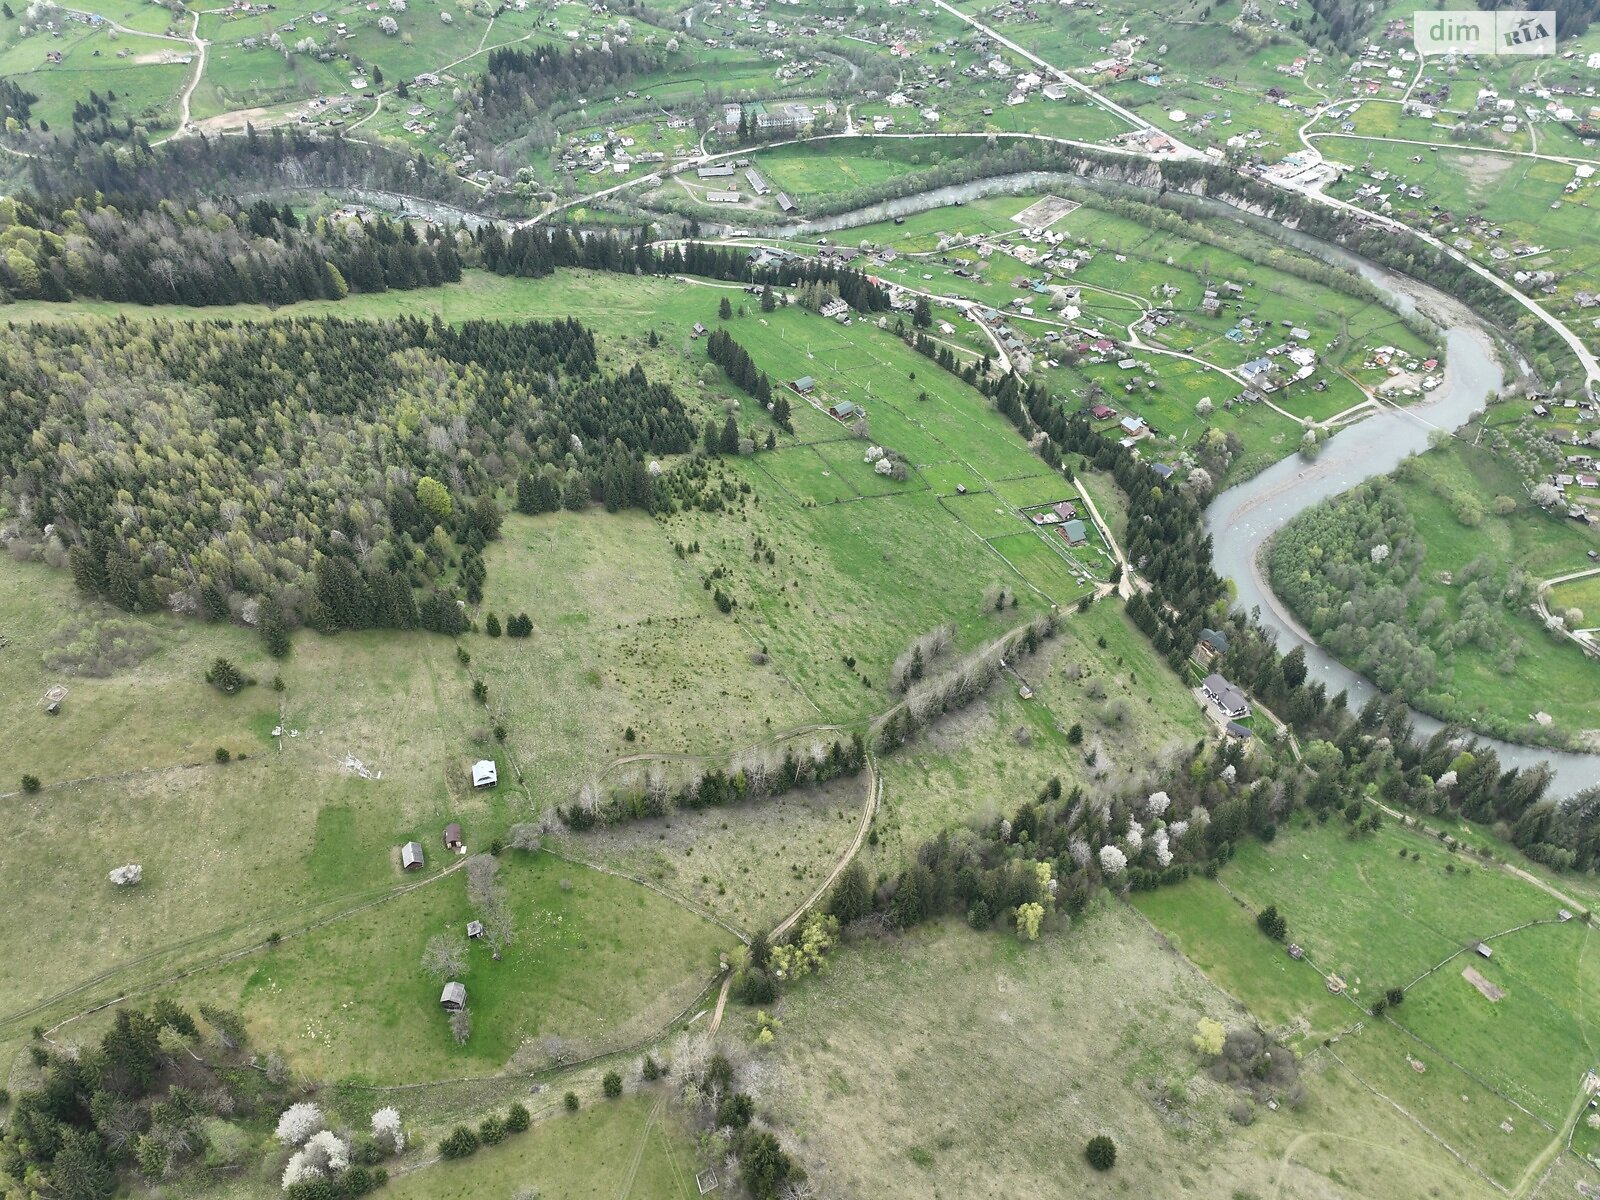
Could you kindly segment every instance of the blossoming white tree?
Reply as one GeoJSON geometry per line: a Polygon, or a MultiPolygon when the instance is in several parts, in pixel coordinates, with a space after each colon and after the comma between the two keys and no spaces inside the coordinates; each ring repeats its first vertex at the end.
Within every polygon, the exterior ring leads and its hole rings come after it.
{"type": "Polygon", "coordinates": [[[1147,800],[1145,806],[1146,814],[1151,818],[1160,818],[1166,811],[1170,805],[1170,797],[1166,791],[1158,791],[1151,794],[1147,800]]]}
{"type": "Polygon", "coordinates": [[[1170,865],[1173,857],[1168,842],[1168,832],[1166,828],[1161,828],[1156,830],[1152,836],[1152,848],[1158,865],[1163,868],[1170,865]]]}
{"type": "Polygon", "coordinates": [[[1125,840],[1130,852],[1136,855],[1142,849],[1144,829],[1138,821],[1130,820],[1125,836],[1125,840]]]}
{"type": "Polygon", "coordinates": [[[323,1112],[315,1103],[302,1102],[293,1105],[282,1113],[276,1129],[276,1136],[281,1144],[297,1146],[302,1145],[314,1134],[324,1129],[326,1124],[323,1112]]]}
{"type": "Polygon", "coordinates": [[[373,1113],[371,1120],[371,1130],[373,1139],[382,1147],[392,1153],[400,1153],[406,1146],[406,1136],[398,1110],[391,1106],[380,1109],[373,1113]]]}
{"type": "Polygon", "coordinates": [[[1115,846],[1109,844],[1102,847],[1099,852],[1099,861],[1103,872],[1110,877],[1122,872],[1127,867],[1127,859],[1123,852],[1115,846]]]}

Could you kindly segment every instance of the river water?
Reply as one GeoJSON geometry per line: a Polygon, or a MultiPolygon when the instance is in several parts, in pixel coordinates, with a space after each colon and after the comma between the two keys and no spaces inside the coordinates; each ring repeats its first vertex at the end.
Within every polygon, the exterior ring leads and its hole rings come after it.
{"type": "MultiPolygon", "coordinates": [[[[1434,392],[1402,409],[1385,407],[1326,440],[1315,463],[1293,456],[1217,496],[1206,511],[1206,525],[1213,538],[1213,568],[1236,584],[1238,607],[1257,610],[1283,652],[1303,646],[1311,679],[1324,683],[1330,695],[1345,690],[1356,709],[1378,692],[1374,685],[1318,647],[1267,585],[1260,556],[1266,540],[1297,514],[1368,479],[1391,471],[1409,454],[1424,451],[1433,430],[1454,430],[1466,423],[1505,382],[1490,334],[1449,297],[1305,238],[1293,238],[1305,248],[1354,268],[1387,294],[1396,309],[1409,312],[1418,307],[1454,318],[1446,337],[1445,381],[1434,392]]],[[[1547,760],[1555,773],[1551,795],[1567,796],[1600,782],[1600,756],[1523,746],[1480,735],[1479,742],[1495,748],[1503,767],[1528,767],[1547,760]]],[[[1432,735],[1442,722],[1412,709],[1412,718],[1422,735],[1432,735]]]]}

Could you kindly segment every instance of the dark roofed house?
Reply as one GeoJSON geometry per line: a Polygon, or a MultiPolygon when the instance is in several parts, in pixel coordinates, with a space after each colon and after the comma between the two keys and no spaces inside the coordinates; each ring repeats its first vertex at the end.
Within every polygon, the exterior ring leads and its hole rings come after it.
{"type": "Polygon", "coordinates": [[[1070,546],[1086,545],[1087,539],[1086,525],[1082,520],[1074,519],[1063,523],[1060,528],[1061,534],[1070,546]]]}
{"type": "Polygon", "coordinates": [[[860,415],[864,415],[861,409],[850,401],[841,401],[827,409],[830,415],[842,421],[847,420],[860,415]]]}
{"type": "Polygon", "coordinates": [[[1117,410],[1106,405],[1102,404],[1097,404],[1090,410],[1093,417],[1098,420],[1104,420],[1117,415],[1117,410]]]}
{"type": "Polygon", "coordinates": [[[792,389],[799,394],[804,395],[809,394],[815,387],[815,381],[813,377],[805,376],[792,381],[790,385],[792,389]]]}
{"type": "Polygon", "coordinates": [[[1161,480],[1165,481],[1170,479],[1175,472],[1175,468],[1170,464],[1160,462],[1152,464],[1151,469],[1161,480]]]}
{"type": "Polygon", "coordinates": [[[440,1000],[441,1006],[448,1011],[460,1011],[466,1007],[466,990],[464,984],[454,981],[445,983],[440,1000]]]}
{"type": "Polygon", "coordinates": [[[424,859],[423,848],[420,843],[413,841],[405,844],[401,851],[401,865],[404,870],[411,870],[418,869],[424,866],[424,859]]]}
{"type": "Polygon", "coordinates": [[[1249,740],[1252,736],[1252,730],[1236,721],[1229,721],[1225,727],[1225,732],[1228,736],[1241,741],[1249,740]]]}
{"type": "Polygon", "coordinates": [[[1208,660],[1226,653],[1228,649],[1228,640],[1224,632],[1203,628],[1199,636],[1196,649],[1200,655],[1208,660]]]}
{"type": "Polygon", "coordinates": [[[1248,716],[1250,711],[1248,703],[1242,691],[1218,674],[1213,673],[1207,676],[1202,685],[1202,691],[1224,715],[1232,719],[1248,716]]]}
{"type": "Polygon", "coordinates": [[[1068,501],[1062,501],[1055,503],[1052,507],[1052,511],[1063,521],[1067,521],[1073,519],[1076,515],[1076,511],[1074,505],[1068,501]]]}
{"type": "Polygon", "coordinates": [[[449,823],[443,831],[443,841],[447,849],[453,852],[461,850],[464,846],[461,827],[458,823],[449,823]]]}

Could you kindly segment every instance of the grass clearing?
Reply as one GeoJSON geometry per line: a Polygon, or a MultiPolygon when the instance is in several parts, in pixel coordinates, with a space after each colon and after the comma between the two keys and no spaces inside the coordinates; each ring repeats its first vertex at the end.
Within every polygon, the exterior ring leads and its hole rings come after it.
{"type": "Polygon", "coordinates": [[[718,952],[731,949],[733,937],[637,884],[541,854],[506,853],[499,874],[517,934],[497,963],[482,942],[471,944],[466,984],[473,1032],[465,1046],[455,1046],[439,1002],[440,984],[419,968],[424,942],[440,932],[465,940],[465,923],[474,916],[463,871],[225,968],[192,977],[176,989],[181,998],[209,998],[240,1011],[259,1042],[279,1047],[296,1067],[313,1078],[353,1078],[392,1084],[543,1067],[552,1059],[545,1039],[558,1038],[570,1055],[585,1056],[650,1035],[685,1008],[716,974],[718,952]]]}
{"type": "Polygon", "coordinates": [[[609,1101],[593,1100],[575,1114],[554,1116],[536,1122],[527,1133],[512,1135],[498,1145],[482,1148],[470,1158],[454,1162],[440,1162],[391,1180],[384,1192],[396,1200],[475,1200],[485,1196],[510,1197],[531,1186],[539,1195],[563,1200],[621,1195],[666,1200],[694,1200],[698,1195],[693,1176],[698,1165],[693,1145],[678,1113],[670,1106],[657,1113],[651,1092],[609,1101]]]}
{"type": "Polygon", "coordinates": [[[1556,922],[1556,900],[1493,866],[1464,863],[1435,840],[1395,826],[1355,841],[1314,825],[1288,831],[1269,844],[1246,844],[1213,883],[1202,879],[1135,897],[1136,904],[1186,955],[1263,1020],[1310,1050],[1332,1038],[1331,1056],[1449,1144],[1477,1170],[1506,1186],[1515,1184],[1532,1158],[1556,1135],[1600,1043],[1585,1002],[1596,980],[1582,967],[1593,931],[1580,921],[1556,922]],[[1289,938],[1306,949],[1306,962],[1297,963],[1256,930],[1253,913],[1272,902],[1289,920],[1289,938]],[[1363,1010],[1389,986],[1408,987],[1405,1002],[1377,1021],[1363,1010]],[[1504,992],[1492,1002],[1461,974],[1469,966],[1504,992]],[[1342,977],[1347,994],[1331,996],[1318,971],[1342,977]],[[1487,938],[1495,954],[1489,961],[1463,948],[1487,938]],[[1547,922],[1493,937],[1528,922],[1547,922]]]}

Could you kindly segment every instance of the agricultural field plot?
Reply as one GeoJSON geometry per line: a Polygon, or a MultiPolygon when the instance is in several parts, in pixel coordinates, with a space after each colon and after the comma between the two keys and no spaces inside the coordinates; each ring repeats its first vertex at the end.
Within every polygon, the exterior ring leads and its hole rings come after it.
{"type": "Polygon", "coordinates": [[[1059,548],[1038,533],[1026,531],[1005,536],[989,538],[986,544],[1003,559],[1048,602],[1063,606],[1086,594],[1109,574],[1112,563],[1108,558],[1096,558],[1087,547],[1059,548]]]}
{"type": "Polygon", "coordinates": [[[965,144],[959,138],[947,144],[882,139],[869,146],[858,141],[824,140],[759,150],[752,154],[752,161],[775,189],[788,193],[803,210],[808,198],[826,196],[831,201],[859,190],[875,189],[887,180],[914,173],[950,157],[959,157],[965,144]]]}
{"type": "Polygon", "coordinates": [[[1561,1128],[1592,1059],[1596,1033],[1584,1001],[1596,982],[1583,965],[1592,931],[1580,921],[1558,921],[1558,900],[1495,867],[1465,863],[1433,839],[1392,826],[1358,842],[1312,825],[1281,834],[1272,844],[1247,844],[1213,883],[1200,880],[1134,898],[1137,906],[1192,960],[1269,1025],[1290,1031],[1307,1049],[1333,1037],[1332,1055],[1349,1070],[1421,1120],[1478,1169],[1509,1185],[1561,1128]],[[1253,912],[1272,903],[1289,919],[1289,940],[1304,947],[1307,961],[1298,964],[1254,928],[1253,912]],[[1362,1009],[1395,985],[1406,988],[1405,1002],[1377,1021],[1362,1009]],[[1319,972],[1343,979],[1345,994],[1331,996],[1319,972]],[[1488,961],[1466,948],[1486,939],[1494,953],[1488,961]],[[1481,992],[1465,970],[1475,972],[1491,990],[1481,992]]]}
{"type": "MultiPolygon", "coordinates": [[[[855,838],[869,782],[863,774],[729,809],[675,812],[669,820],[635,821],[565,838],[559,844],[562,850],[624,870],[692,901],[742,930],[767,930],[796,910],[825,878],[855,838]]],[[[653,775],[672,780],[689,763],[669,759],[636,763],[607,773],[605,784],[626,787],[653,775]]],[[[808,751],[831,734],[792,737],[786,744],[808,751]]]]}
{"type": "Polygon", "coordinates": [[[1583,615],[1583,619],[1576,623],[1578,627],[1587,627],[1600,621],[1600,574],[1556,586],[1548,594],[1548,603],[1553,611],[1564,613],[1576,607],[1583,615]]]}

